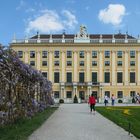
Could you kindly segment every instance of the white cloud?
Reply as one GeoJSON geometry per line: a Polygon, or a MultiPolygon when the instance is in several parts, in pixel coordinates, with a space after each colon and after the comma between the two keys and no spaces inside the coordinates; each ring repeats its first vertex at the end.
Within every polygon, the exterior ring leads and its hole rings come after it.
{"type": "Polygon", "coordinates": [[[62,23],[60,21],[58,14],[55,12],[50,10],[46,10],[42,12],[42,15],[37,17],[36,19],[32,20],[29,21],[28,26],[26,30],[27,33],[28,31],[28,33],[33,30],[34,30],[42,32],[46,32],[57,31],[64,29],[64,27],[62,23]]]}
{"type": "Polygon", "coordinates": [[[107,8],[100,10],[98,17],[100,21],[101,21],[107,24],[111,23],[112,24],[115,26],[117,26],[121,24],[123,18],[126,14],[126,10],[124,5],[120,4],[109,4],[107,8]]]}
{"type": "Polygon", "coordinates": [[[17,5],[16,10],[19,10],[26,5],[25,1],[24,0],[20,0],[20,2],[18,6],[17,5]]]}
{"type": "Polygon", "coordinates": [[[76,19],[76,18],[70,11],[66,10],[65,9],[62,13],[66,19],[66,20],[60,18],[60,16],[56,11],[45,9],[47,10],[44,10],[40,11],[40,15],[39,16],[35,16],[35,18],[33,19],[28,20],[27,23],[26,33],[28,33],[32,31],[39,31],[43,33],[48,33],[61,31],[66,28],[73,29],[78,22],[76,19]]]}
{"type": "Polygon", "coordinates": [[[64,15],[67,19],[63,21],[65,27],[66,26],[70,28],[74,28],[76,24],[77,26],[78,22],[75,15],[73,15],[70,11],[66,10],[64,10],[63,9],[62,14],[64,14],[64,15]]]}
{"type": "Polygon", "coordinates": [[[26,9],[25,12],[27,13],[31,12],[35,12],[35,9],[33,8],[28,8],[30,9],[26,9]]]}

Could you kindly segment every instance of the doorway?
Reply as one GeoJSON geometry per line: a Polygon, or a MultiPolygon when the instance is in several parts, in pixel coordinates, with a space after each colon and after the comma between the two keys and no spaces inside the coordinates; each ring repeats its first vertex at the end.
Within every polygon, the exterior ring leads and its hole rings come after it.
{"type": "Polygon", "coordinates": [[[92,91],[92,93],[95,98],[98,103],[99,101],[98,92],[96,91],[92,91]]]}
{"type": "Polygon", "coordinates": [[[81,100],[85,100],[85,91],[79,91],[79,97],[81,100]]]}

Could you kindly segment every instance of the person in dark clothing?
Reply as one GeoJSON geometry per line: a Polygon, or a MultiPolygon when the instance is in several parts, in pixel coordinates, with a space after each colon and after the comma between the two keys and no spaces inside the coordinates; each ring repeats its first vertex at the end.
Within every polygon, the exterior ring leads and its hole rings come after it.
{"type": "Polygon", "coordinates": [[[108,97],[109,96],[105,95],[104,100],[105,106],[107,106],[108,102],[108,97]]]}
{"type": "Polygon", "coordinates": [[[93,93],[89,98],[89,102],[88,102],[90,105],[90,110],[91,114],[93,110],[95,115],[95,107],[96,101],[94,95],[93,97],[93,93]]]}
{"type": "Polygon", "coordinates": [[[112,106],[114,106],[115,100],[114,94],[112,94],[111,101],[112,106]]]}

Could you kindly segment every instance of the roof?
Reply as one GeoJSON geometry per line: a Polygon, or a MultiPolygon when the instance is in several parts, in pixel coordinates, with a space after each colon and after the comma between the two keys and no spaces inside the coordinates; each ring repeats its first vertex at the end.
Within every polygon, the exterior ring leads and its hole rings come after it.
{"type": "MultiPolygon", "coordinates": [[[[126,34],[122,34],[121,33],[117,34],[91,34],[89,35],[90,39],[100,39],[101,35],[103,39],[112,39],[114,35],[115,40],[116,39],[125,39],[126,34]]],[[[63,38],[63,35],[65,39],[74,39],[75,35],[73,34],[51,34],[53,35],[47,34],[40,34],[40,39],[49,39],[51,35],[53,39],[58,39],[63,38]]],[[[136,39],[136,38],[132,36],[127,34],[127,38],[130,39],[136,39]]],[[[38,35],[34,35],[36,36],[31,37],[31,39],[37,39],[38,37],[38,35]]]]}

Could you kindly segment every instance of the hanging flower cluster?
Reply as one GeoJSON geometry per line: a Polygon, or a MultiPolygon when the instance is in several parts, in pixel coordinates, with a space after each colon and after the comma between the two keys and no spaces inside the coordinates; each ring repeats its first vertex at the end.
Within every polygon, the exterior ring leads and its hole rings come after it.
{"type": "Polygon", "coordinates": [[[29,65],[25,64],[18,58],[17,53],[10,49],[4,49],[0,46],[0,124],[5,124],[13,122],[17,119],[21,117],[32,117],[36,112],[43,111],[48,105],[53,104],[53,101],[51,97],[52,89],[52,83],[49,81],[44,77],[43,77],[42,73],[34,69],[29,65]]]}

